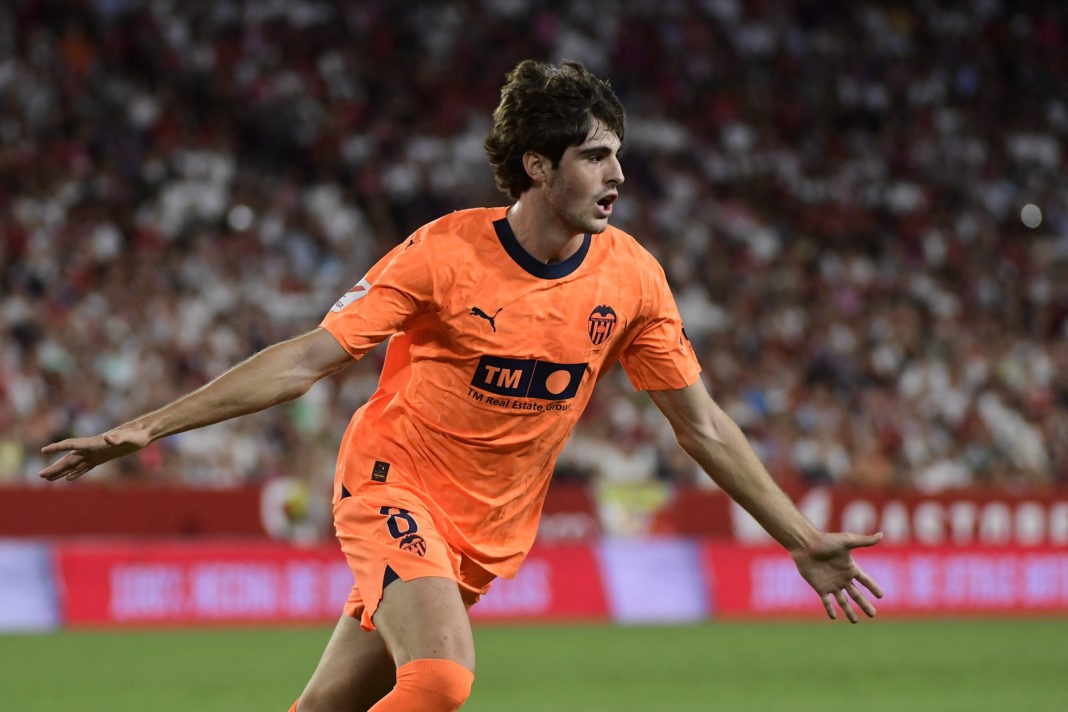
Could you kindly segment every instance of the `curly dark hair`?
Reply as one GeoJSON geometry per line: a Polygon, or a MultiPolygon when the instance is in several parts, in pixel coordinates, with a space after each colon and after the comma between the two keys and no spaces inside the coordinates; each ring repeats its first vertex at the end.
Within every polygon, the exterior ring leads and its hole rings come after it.
{"type": "Polygon", "coordinates": [[[484,146],[498,188],[514,201],[533,184],[523,165],[523,156],[528,150],[547,156],[556,168],[567,148],[584,142],[595,120],[599,120],[623,142],[625,126],[625,114],[621,104],[608,82],[593,75],[580,62],[568,61],[556,66],[527,59],[521,62],[509,73],[501,90],[501,100],[493,114],[493,127],[485,139],[484,146]]]}

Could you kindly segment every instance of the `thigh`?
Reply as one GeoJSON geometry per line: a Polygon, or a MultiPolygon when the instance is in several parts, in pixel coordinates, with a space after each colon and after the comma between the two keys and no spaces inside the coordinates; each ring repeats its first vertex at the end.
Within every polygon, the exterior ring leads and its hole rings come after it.
{"type": "Polygon", "coordinates": [[[475,655],[472,631],[467,610],[456,581],[447,578],[425,577],[408,581],[396,580],[385,588],[381,602],[373,617],[376,628],[388,646],[398,667],[414,660],[427,658],[452,660],[475,672],[475,655]]]}
{"type": "Polygon", "coordinates": [[[395,669],[393,661],[379,633],[362,629],[357,620],[344,614],[339,621],[314,672],[300,698],[299,710],[367,710],[393,687],[395,680],[395,669]]]}
{"type": "Polygon", "coordinates": [[[450,579],[454,588],[459,584],[466,603],[471,606],[488,588],[494,576],[467,559],[446,540],[426,506],[416,493],[399,488],[375,487],[373,492],[342,496],[334,507],[335,530],[343,552],[354,576],[355,584],[345,608],[347,614],[358,619],[365,630],[374,630],[376,623],[375,614],[382,599],[384,586],[392,587],[397,579],[406,582],[427,578],[450,579]]]}

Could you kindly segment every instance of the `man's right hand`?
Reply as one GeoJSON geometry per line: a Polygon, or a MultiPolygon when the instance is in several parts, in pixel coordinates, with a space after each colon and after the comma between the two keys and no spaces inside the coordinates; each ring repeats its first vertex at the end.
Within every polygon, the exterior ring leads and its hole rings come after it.
{"type": "Polygon", "coordinates": [[[44,455],[67,452],[65,456],[40,472],[39,476],[50,481],[61,479],[74,480],[80,477],[101,463],[132,453],[146,446],[150,442],[147,435],[132,428],[122,428],[91,437],[66,439],[43,447],[41,451],[44,455]]]}

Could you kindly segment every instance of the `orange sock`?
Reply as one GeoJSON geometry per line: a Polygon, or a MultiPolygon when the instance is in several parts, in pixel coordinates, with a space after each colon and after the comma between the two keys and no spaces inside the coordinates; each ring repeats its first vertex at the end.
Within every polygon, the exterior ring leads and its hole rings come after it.
{"type": "Polygon", "coordinates": [[[299,701],[299,697],[298,700],[294,701],[293,705],[289,708],[288,712],[297,712],[297,705],[299,701]]]}
{"type": "Polygon", "coordinates": [[[397,668],[395,687],[368,711],[371,712],[454,712],[460,709],[470,695],[474,674],[459,663],[446,659],[416,659],[397,668]]]}

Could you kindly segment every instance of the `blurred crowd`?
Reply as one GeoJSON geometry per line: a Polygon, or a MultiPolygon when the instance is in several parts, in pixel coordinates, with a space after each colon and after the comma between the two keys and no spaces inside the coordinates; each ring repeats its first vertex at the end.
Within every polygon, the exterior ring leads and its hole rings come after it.
{"type": "MultiPolygon", "coordinates": [[[[96,433],[195,388],[260,348],[310,329],[376,258],[424,222],[456,208],[500,204],[481,147],[504,75],[520,58],[577,59],[611,81],[629,112],[623,164],[627,179],[612,222],[637,236],[664,264],[715,399],[742,425],[769,470],[784,485],[824,484],[922,488],[1051,486],[1068,482],[1068,51],[1068,7],[1060,3],[678,0],[392,2],[107,0],[13,0],[0,8],[0,484],[35,481],[41,446],[59,438],[96,433]]],[[[109,464],[94,478],[223,486],[290,475],[318,485],[330,482],[337,445],[348,418],[376,386],[380,349],[292,404],[155,443],[135,457],[109,464]]],[[[607,489],[640,486],[653,500],[667,488],[704,479],[677,447],[664,420],[616,369],[602,384],[560,461],[557,476],[607,489]]]]}

